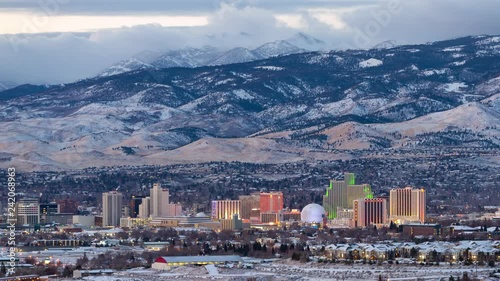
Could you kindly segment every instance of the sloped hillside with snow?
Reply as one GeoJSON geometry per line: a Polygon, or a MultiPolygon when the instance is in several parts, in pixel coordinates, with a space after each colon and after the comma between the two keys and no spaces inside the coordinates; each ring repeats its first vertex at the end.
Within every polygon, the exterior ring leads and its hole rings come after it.
{"type": "MultiPolygon", "coordinates": [[[[260,51],[273,58],[241,63],[231,63],[228,56],[213,56],[212,61],[221,58],[221,65],[192,68],[156,68],[88,79],[65,85],[24,85],[0,93],[0,166],[18,165],[27,169],[54,169],[77,168],[97,165],[148,164],[189,161],[203,161],[203,151],[212,154],[207,158],[216,161],[276,161],[295,161],[355,157],[400,149],[463,148],[467,146],[491,150],[500,148],[499,135],[500,54],[495,51],[500,43],[491,37],[467,37],[427,44],[375,49],[304,53],[274,56],[276,47],[288,52],[295,49],[282,42],[268,45],[260,51]]],[[[173,62],[164,58],[163,63],[184,63],[196,61],[212,51],[208,48],[178,51],[173,62]]],[[[253,51],[238,49],[233,57],[247,59],[254,55],[253,51]]],[[[155,54],[147,54],[148,61],[155,54]]]]}

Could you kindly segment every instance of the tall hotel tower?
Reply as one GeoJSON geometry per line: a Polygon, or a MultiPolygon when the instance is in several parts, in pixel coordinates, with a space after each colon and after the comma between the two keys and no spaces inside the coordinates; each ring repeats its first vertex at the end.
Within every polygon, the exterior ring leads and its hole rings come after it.
{"type": "Polygon", "coordinates": [[[250,220],[251,218],[258,219],[260,218],[260,194],[258,193],[253,193],[255,194],[247,195],[243,195],[239,196],[239,199],[241,203],[241,211],[240,215],[242,219],[250,220]]]}
{"type": "Polygon", "coordinates": [[[163,189],[159,183],[155,183],[150,191],[150,215],[153,217],[164,217],[169,216],[169,189],[163,189]]]}
{"type": "Polygon", "coordinates": [[[280,190],[279,192],[260,193],[260,212],[263,213],[279,213],[279,211],[283,210],[284,206],[284,201],[283,194],[280,190]]]}
{"type": "Polygon", "coordinates": [[[102,194],[103,200],[103,226],[120,226],[120,219],[122,215],[122,200],[123,196],[122,193],[116,191],[107,192],[102,194]]]}
{"type": "Polygon", "coordinates": [[[358,185],[355,184],[355,173],[344,173],[344,181],[330,180],[330,184],[326,191],[326,193],[323,197],[323,206],[328,215],[328,219],[333,219],[337,217],[337,208],[353,208],[353,200],[361,198],[373,198],[373,193],[372,193],[370,185],[366,184],[358,185]]]}
{"type": "Polygon", "coordinates": [[[385,198],[375,198],[371,199],[363,198],[353,200],[353,227],[365,227],[373,225],[383,225],[387,224],[387,203],[385,198]]]}
{"type": "Polygon", "coordinates": [[[426,214],[426,195],[424,189],[412,189],[410,186],[405,188],[393,189],[390,192],[390,219],[398,224],[410,222],[418,222],[424,223],[426,214]]]}

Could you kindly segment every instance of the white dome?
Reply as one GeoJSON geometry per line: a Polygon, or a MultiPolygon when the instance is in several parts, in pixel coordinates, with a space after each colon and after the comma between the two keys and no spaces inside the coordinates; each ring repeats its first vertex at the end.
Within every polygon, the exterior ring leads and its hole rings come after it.
{"type": "Polygon", "coordinates": [[[311,223],[321,223],[323,220],[323,215],[326,215],[326,212],[324,208],[320,205],[313,203],[304,207],[301,213],[301,220],[302,222],[311,223]]]}

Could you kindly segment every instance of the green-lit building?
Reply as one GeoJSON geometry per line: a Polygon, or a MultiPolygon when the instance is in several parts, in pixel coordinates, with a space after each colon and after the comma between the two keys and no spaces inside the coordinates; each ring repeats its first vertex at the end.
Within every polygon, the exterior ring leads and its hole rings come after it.
{"type": "Polygon", "coordinates": [[[373,198],[373,194],[371,188],[369,184],[361,184],[357,185],[355,179],[355,173],[344,173],[344,180],[340,181],[336,180],[330,180],[330,184],[326,191],[326,193],[323,197],[323,206],[328,215],[328,219],[333,219],[337,217],[337,208],[345,209],[344,208],[353,209],[353,201],[360,198],[373,198]]]}

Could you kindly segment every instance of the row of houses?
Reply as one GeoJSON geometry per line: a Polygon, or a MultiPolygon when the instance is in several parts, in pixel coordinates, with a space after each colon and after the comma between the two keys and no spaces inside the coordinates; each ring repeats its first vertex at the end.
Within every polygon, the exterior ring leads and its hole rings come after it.
{"type": "Polygon", "coordinates": [[[396,243],[390,242],[385,243],[369,244],[365,243],[347,244],[315,245],[310,247],[312,254],[318,256],[323,256],[328,259],[351,260],[363,260],[380,261],[393,260],[399,258],[410,258],[420,262],[455,262],[468,260],[471,261],[481,261],[485,262],[491,260],[500,261],[500,241],[484,240],[479,241],[461,241],[456,243],[436,241],[434,242],[426,242],[417,244],[413,242],[396,243]]]}

